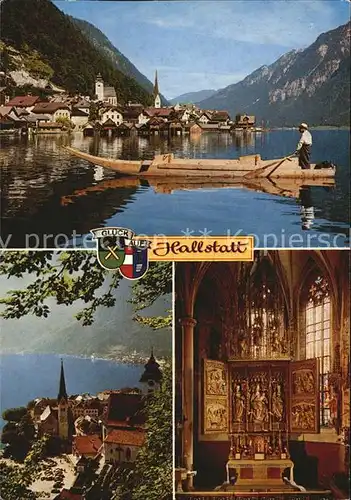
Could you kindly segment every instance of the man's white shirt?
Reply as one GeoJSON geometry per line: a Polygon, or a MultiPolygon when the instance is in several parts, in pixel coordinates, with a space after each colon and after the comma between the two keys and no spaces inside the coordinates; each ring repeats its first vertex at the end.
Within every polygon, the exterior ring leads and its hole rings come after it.
{"type": "Polygon", "coordinates": [[[297,151],[299,151],[304,144],[308,145],[312,145],[312,137],[311,133],[307,130],[305,130],[301,136],[300,140],[298,143],[297,147],[297,151]]]}

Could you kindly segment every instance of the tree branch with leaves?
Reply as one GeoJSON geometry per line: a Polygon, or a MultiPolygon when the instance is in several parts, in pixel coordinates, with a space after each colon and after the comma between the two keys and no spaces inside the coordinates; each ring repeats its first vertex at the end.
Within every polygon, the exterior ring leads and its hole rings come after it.
{"type": "MultiPolygon", "coordinates": [[[[115,292],[123,278],[119,272],[108,271],[98,265],[95,251],[7,251],[2,254],[0,260],[0,274],[8,277],[21,278],[27,275],[33,275],[33,281],[22,288],[7,291],[6,297],[0,299],[0,303],[4,306],[1,316],[6,319],[18,319],[27,315],[47,318],[51,311],[48,299],[54,299],[56,304],[68,306],[81,301],[86,305],[74,316],[85,326],[93,324],[95,312],[101,307],[113,307],[116,302],[115,292]]],[[[136,282],[132,288],[133,296],[131,301],[137,313],[150,306],[160,297],[167,295],[172,292],[172,264],[167,262],[151,263],[148,271],[144,277],[136,282]]],[[[155,329],[171,326],[171,316],[151,318],[136,314],[134,319],[155,329]]]]}

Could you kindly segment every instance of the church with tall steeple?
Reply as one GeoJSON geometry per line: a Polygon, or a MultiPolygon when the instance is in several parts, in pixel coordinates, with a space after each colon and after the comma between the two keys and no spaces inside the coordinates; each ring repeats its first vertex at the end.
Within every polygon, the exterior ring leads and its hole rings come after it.
{"type": "Polygon", "coordinates": [[[61,360],[61,368],[60,375],[59,390],[57,398],[58,408],[58,434],[60,438],[65,440],[69,439],[70,435],[70,411],[68,397],[66,387],[64,369],[63,364],[63,360],[61,360]]]}
{"type": "Polygon", "coordinates": [[[154,99],[154,107],[157,108],[161,108],[161,99],[159,91],[158,80],[157,70],[156,69],[155,76],[155,80],[153,93],[154,99]]]}

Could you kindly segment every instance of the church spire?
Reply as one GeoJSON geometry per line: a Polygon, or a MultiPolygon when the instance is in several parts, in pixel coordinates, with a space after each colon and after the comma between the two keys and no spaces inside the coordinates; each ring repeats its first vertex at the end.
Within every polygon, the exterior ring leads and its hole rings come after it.
{"type": "Polygon", "coordinates": [[[154,92],[153,90],[154,102],[154,107],[156,108],[160,108],[161,106],[161,100],[159,92],[158,79],[157,71],[156,69],[155,75],[154,92]]]}
{"type": "Polygon", "coordinates": [[[155,77],[154,90],[153,94],[154,92],[154,97],[156,98],[159,94],[158,80],[157,69],[155,72],[155,77]]]}
{"type": "Polygon", "coordinates": [[[68,399],[68,395],[67,395],[65,379],[63,364],[63,360],[61,358],[61,365],[60,380],[58,397],[58,401],[59,401],[63,399],[68,399]]]}

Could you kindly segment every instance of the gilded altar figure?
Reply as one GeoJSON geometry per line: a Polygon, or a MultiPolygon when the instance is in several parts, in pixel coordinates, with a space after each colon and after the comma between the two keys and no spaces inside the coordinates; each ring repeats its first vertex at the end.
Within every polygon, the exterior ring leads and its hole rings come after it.
{"type": "Polygon", "coordinates": [[[227,409],[224,404],[214,402],[207,405],[205,428],[208,430],[220,431],[226,428],[227,424],[227,409]]]}
{"type": "Polygon", "coordinates": [[[244,358],[248,357],[249,353],[247,338],[244,336],[243,336],[238,339],[237,347],[238,353],[238,357],[240,358],[244,358]]]}
{"type": "Polygon", "coordinates": [[[305,371],[294,372],[294,394],[310,394],[314,393],[315,387],[315,382],[313,374],[311,370],[303,370],[305,371]]]}
{"type": "Polygon", "coordinates": [[[237,384],[234,396],[233,406],[234,414],[234,422],[242,422],[244,413],[245,405],[245,398],[242,392],[241,384],[237,384]]]}
{"type": "Polygon", "coordinates": [[[255,453],[264,453],[265,451],[265,441],[264,437],[260,436],[256,436],[258,437],[255,437],[255,453]]]}
{"type": "Polygon", "coordinates": [[[250,403],[252,420],[263,423],[267,421],[268,417],[268,401],[266,397],[265,392],[261,389],[260,384],[257,384],[255,393],[252,393],[250,403]]]}
{"type": "Polygon", "coordinates": [[[315,409],[314,405],[307,403],[302,402],[293,406],[292,413],[293,427],[297,429],[306,430],[314,429],[315,425],[315,409]]]}
{"type": "Polygon", "coordinates": [[[226,395],[227,391],[226,384],[226,379],[225,374],[221,368],[213,368],[207,372],[207,393],[215,395],[226,395]]]}
{"type": "Polygon", "coordinates": [[[275,386],[272,398],[272,410],[275,420],[280,421],[282,421],[284,413],[284,405],[282,391],[280,382],[275,386]]]}

